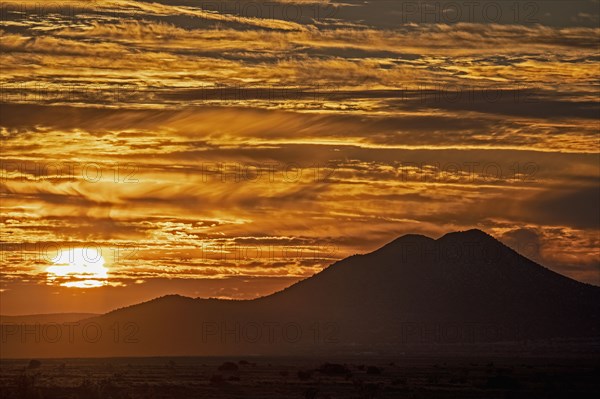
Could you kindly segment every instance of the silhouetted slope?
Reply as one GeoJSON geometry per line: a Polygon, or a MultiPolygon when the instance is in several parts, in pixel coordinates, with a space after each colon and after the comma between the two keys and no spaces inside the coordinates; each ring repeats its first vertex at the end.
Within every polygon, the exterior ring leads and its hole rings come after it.
{"type": "Polygon", "coordinates": [[[485,233],[478,230],[447,234],[438,240],[416,235],[404,236],[369,254],[353,256],[337,263],[317,275],[262,300],[288,307],[298,304],[302,307],[301,314],[315,310],[345,320],[352,318],[400,329],[399,323],[428,323],[432,328],[437,324],[484,324],[505,331],[507,340],[511,335],[524,338],[598,336],[600,321],[600,288],[584,284],[557,274],[525,258],[485,233]]]}
{"type": "Polygon", "coordinates": [[[55,345],[22,345],[15,339],[6,345],[3,356],[17,356],[21,354],[56,356],[59,347],[64,356],[161,355],[295,354],[371,351],[385,352],[403,350],[414,345],[477,344],[489,345],[493,342],[534,340],[549,338],[591,338],[597,342],[600,322],[600,288],[575,281],[553,272],[525,258],[485,233],[478,230],[446,234],[437,240],[418,235],[405,235],[369,254],[352,256],[336,263],[312,277],[299,282],[278,293],[251,301],[227,301],[211,299],[194,299],[173,295],[117,310],[83,322],[97,323],[104,335],[97,343],[79,342],[55,345]],[[115,328],[119,333],[115,339],[115,328]]]}
{"type": "Polygon", "coordinates": [[[57,323],[74,322],[92,317],[99,316],[99,314],[89,313],[56,313],[52,314],[19,315],[12,316],[8,315],[0,315],[0,324],[9,323],[25,323],[29,324],[44,323],[57,323]]]}

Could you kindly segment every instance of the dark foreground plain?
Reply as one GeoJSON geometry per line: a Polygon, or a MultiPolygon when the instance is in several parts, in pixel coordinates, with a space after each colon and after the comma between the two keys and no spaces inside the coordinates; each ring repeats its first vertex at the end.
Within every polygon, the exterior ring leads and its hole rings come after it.
{"type": "Polygon", "coordinates": [[[39,399],[62,398],[102,399],[167,398],[171,399],[298,398],[345,398],[480,398],[597,398],[600,391],[600,366],[596,356],[562,357],[463,357],[401,356],[388,358],[363,356],[348,359],[251,357],[242,359],[232,358],[132,358],[5,360],[1,361],[0,398],[39,399]]]}

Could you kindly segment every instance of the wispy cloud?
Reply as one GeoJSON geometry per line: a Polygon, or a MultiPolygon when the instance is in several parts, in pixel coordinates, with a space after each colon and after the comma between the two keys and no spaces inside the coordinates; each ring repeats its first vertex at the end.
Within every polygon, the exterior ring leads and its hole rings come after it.
{"type": "Polygon", "coordinates": [[[119,294],[124,286],[142,301],[158,293],[180,292],[195,296],[247,298],[271,292],[318,271],[338,258],[374,249],[400,234],[415,232],[438,236],[449,231],[480,226],[511,245],[524,240],[537,249],[516,248],[552,269],[581,280],[598,284],[598,102],[597,98],[599,29],[592,22],[597,16],[587,3],[547,2],[534,23],[520,17],[494,22],[478,16],[448,22],[448,13],[431,22],[401,2],[289,0],[253,3],[259,9],[244,8],[234,2],[219,2],[216,9],[200,2],[103,0],[42,7],[33,1],[3,4],[1,30],[1,176],[2,311],[31,311],[18,303],[24,292],[48,297],[65,288],[48,285],[49,248],[101,247],[112,285],[90,289],[90,310],[99,311],[99,292],[115,295],[114,307],[136,301],[119,294]]]}

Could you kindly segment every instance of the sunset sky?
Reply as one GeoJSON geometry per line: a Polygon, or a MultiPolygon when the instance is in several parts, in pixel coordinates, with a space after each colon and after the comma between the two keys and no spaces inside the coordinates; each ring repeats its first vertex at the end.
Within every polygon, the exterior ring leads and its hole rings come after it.
{"type": "Polygon", "coordinates": [[[347,256],[369,252],[405,233],[420,233],[436,238],[451,231],[479,228],[550,269],[583,282],[600,285],[600,109],[598,99],[600,71],[599,1],[489,1],[471,2],[317,0],[221,1],[171,0],[48,1],[1,2],[0,217],[0,315],[58,312],[103,312],[171,293],[200,297],[247,299],[275,292],[347,256]]]}

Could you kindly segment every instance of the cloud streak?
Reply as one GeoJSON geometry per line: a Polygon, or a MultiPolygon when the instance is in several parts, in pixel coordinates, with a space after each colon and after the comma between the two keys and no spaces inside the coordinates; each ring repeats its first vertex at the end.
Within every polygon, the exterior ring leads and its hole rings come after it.
{"type": "MultiPolygon", "coordinates": [[[[146,299],[159,292],[248,299],[277,290],[344,257],[372,250],[403,233],[422,233],[437,237],[451,230],[481,227],[510,245],[529,244],[515,249],[556,271],[598,285],[598,217],[598,45],[600,33],[588,3],[547,2],[535,23],[506,13],[500,22],[476,15],[448,22],[447,10],[432,21],[400,2],[316,1],[293,0],[272,3],[269,17],[227,1],[220,10],[200,2],[103,0],[36,9],[33,0],[2,6],[0,129],[2,148],[0,175],[3,314],[69,309],[54,293],[66,291],[91,300],[85,311],[101,311],[146,299]],[[103,249],[110,286],[84,289],[89,294],[48,282],[49,253],[59,248],[89,247],[103,249]],[[24,293],[38,295],[50,305],[42,308],[27,307],[20,301],[24,293]],[[110,292],[117,299],[104,303],[100,298],[110,292]]],[[[255,2],[260,11],[268,10],[265,2],[255,2]]]]}

